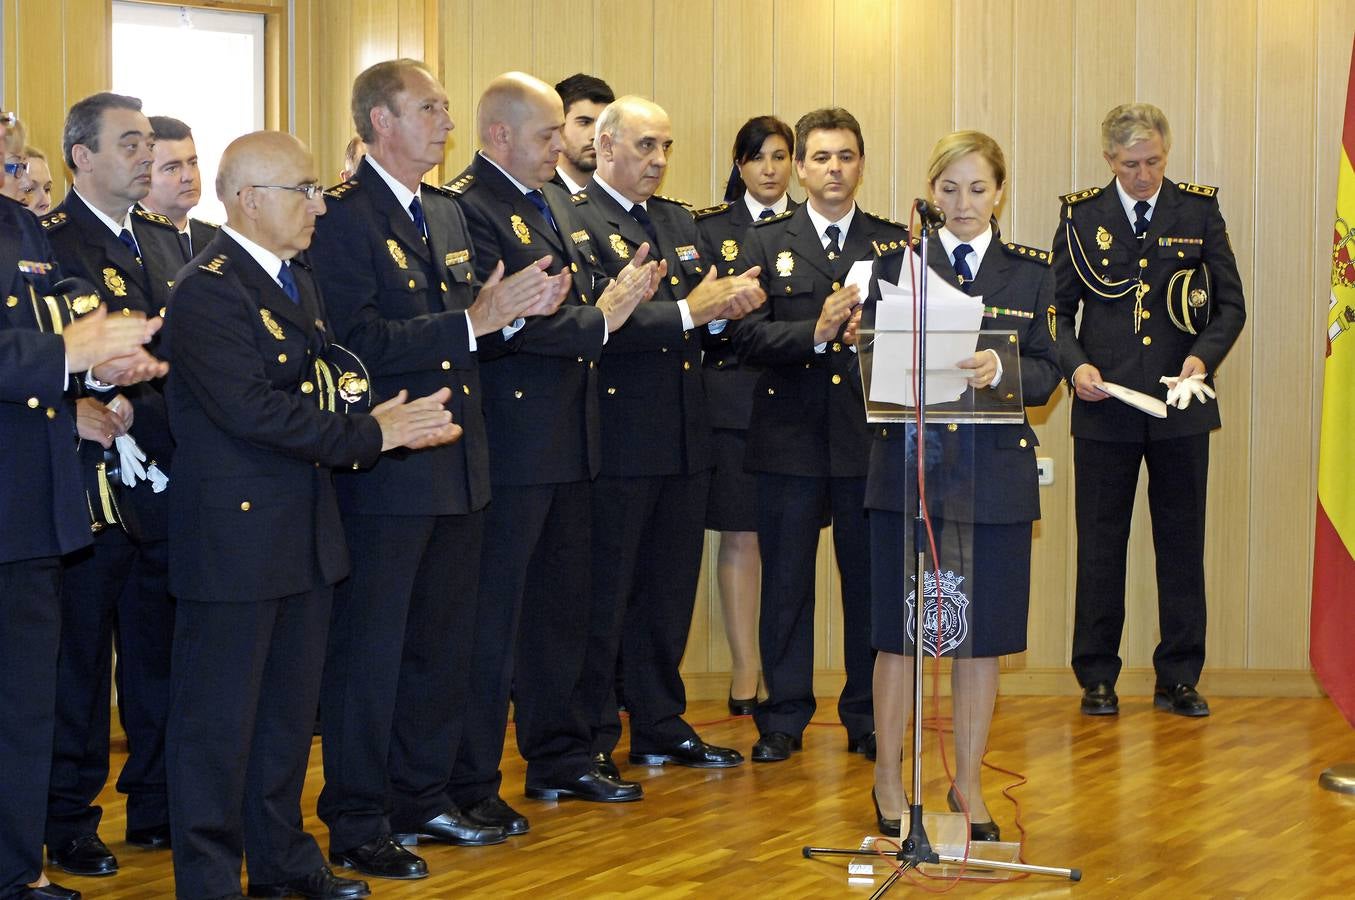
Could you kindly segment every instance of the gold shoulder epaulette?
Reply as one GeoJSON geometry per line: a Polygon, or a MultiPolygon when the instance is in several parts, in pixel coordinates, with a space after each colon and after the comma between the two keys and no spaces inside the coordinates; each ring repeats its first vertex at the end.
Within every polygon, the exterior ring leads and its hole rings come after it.
{"type": "Polygon", "coordinates": [[[68,221],[68,215],[64,212],[58,212],[41,218],[40,223],[43,229],[47,231],[54,231],[65,225],[68,221]]]}
{"type": "Polygon", "coordinates": [[[420,187],[429,191],[434,194],[440,195],[449,198],[453,196],[453,192],[450,187],[433,185],[424,183],[420,187]]]}
{"type": "Polygon", "coordinates": [[[465,193],[467,189],[471,187],[475,181],[475,175],[470,173],[464,173],[443,186],[445,191],[453,195],[459,196],[465,193]]]}
{"type": "Polygon", "coordinates": [[[342,199],[348,194],[358,189],[359,183],[357,179],[353,178],[327,189],[324,193],[327,199],[342,199]]]}
{"type": "Polygon", "coordinates": [[[570,198],[574,205],[580,205],[586,203],[588,199],[587,193],[582,191],[577,193],[572,194],[570,198]]]}
{"type": "Polygon", "coordinates": [[[693,211],[694,218],[698,220],[724,212],[730,208],[730,203],[721,203],[704,209],[693,211]]]}
{"type": "Polygon", "coordinates": [[[763,219],[757,219],[751,224],[755,227],[761,227],[765,225],[783,220],[793,214],[794,210],[789,209],[779,214],[763,219]]]}
{"type": "Polygon", "coordinates": [[[1184,182],[1177,184],[1178,188],[1184,192],[1205,197],[1214,197],[1218,191],[1217,187],[1184,182]]]}
{"type": "Polygon", "coordinates": [[[159,226],[174,229],[177,233],[177,228],[170,219],[165,216],[146,209],[136,204],[132,211],[135,216],[142,220],[159,226]]]}
{"type": "Polygon", "coordinates": [[[1016,244],[1012,242],[1002,242],[1002,245],[1007,251],[1016,256],[1034,260],[1046,265],[1050,265],[1052,261],[1052,254],[1051,252],[1016,244]]]}
{"type": "Polygon", "coordinates": [[[1065,204],[1072,205],[1093,197],[1098,196],[1103,189],[1099,186],[1066,194],[1061,198],[1065,204]]]}
{"type": "Polygon", "coordinates": [[[655,194],[651,199],[655,199],[678,205],[688,209],[690,209],[692,205],[685,201],[662,195],[655,194]]]}
{"type": "Polygon", "coordinates": [[[229,262],[228,256],[224,254],[219,254],[206,263],[198,266],[200,270],[207,272],[215,276],[220,277],[225,274],[225,270],[229,262]]]}
{"type": "Polygon", "coordinates": [[[877,256],[882,257],[894,254],[908,249],[909,243],[905,241],[891,240],[893,241],[871,241],[877,256]]]}

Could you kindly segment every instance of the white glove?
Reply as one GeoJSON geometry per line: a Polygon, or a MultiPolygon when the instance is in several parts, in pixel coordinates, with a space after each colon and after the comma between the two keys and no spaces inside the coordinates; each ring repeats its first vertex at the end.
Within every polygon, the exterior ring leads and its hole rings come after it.
{"type": "Polygon", "coordinates": [[[146,468],[142,465],[146,458],[145,454],[130,435],[122,435],[115,438],[114,443],[120,455],[120,475],[122,483],[129,488],[133,487],[138,479],[143,480],[147,478],[146,468]]]}
{"type": "Polygon", "coordinates": [[[160,493],[164,491],[168,483],[168,476],[163,473],[156,463],[152,462],[147,471],[147,478],[152,484],[153,493],[160,493]]]}
{"type": "Polygon", "coordinates": [[[1159,381],[1169,388],[1166,400],[1167,405],[1175,407],[1179,410],[1185,410],[1193,398],[1202,404],[1206,402],[1208,398],[1216,398],[1216,392],[1204,382],[1205,373],[1198,373],[1185,378],[1163,376],[1159,381]]]}

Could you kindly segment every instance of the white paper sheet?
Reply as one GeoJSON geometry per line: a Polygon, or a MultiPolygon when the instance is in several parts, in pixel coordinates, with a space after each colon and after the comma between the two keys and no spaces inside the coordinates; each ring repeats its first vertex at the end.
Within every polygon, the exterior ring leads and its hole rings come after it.
{"type": "MultiPolygon", "coordinates": [[[[926,401],[928,406],[956,401],[967,388],[967,371],[955,367],[975,354],[984,311],[982,298],[968,295],[934,272],[928,272],[926,401]]],[[[914,306],[910,269],[917,264],[909,250],[899,284],[879,283],[881,298],[876,309],[869,401],[916,406],[913,375],[914,306]]]]}

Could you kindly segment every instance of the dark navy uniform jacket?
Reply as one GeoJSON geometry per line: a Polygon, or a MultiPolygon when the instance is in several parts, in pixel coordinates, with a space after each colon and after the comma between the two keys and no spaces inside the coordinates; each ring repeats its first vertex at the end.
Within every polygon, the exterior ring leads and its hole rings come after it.
{"type": "MultiPolygon", "coordinates": [[[[929,507],[955,520],[1002,524],[1033,521],[1041,517],[1035,456],[1038,440],[1028,421],[1021,424],[929,425],[928,454],[936,464],[928,467],[938,491],[928,484],[929,507]],[[946,498],[944,489],[958,484],[946,498]]],[[[1042,406],[1062,381],[1044,313],[1055,295],[1047,252],[1005,242],[995,233],[968,292],[982,300],[987,310],[981,326],[984,330],[1015,331],[1019,349],[1019,379],[1024,406],[1042,406]]],[[[877,426],[871,450],[866,507],[909,513],[915,509],[916,450],[914,428],[901,423],[877,426]]],[[[903,245],[883,248],[875,267],[870,305],[878,300],[878,280],[898,283],[906,255],[903,245]]],[[[954,279],[954,271],[938,238],[928,243],[932,277],[954,279]]],[[[982,390],[1006,391],[1017,374],[1006,366],[999,384],[982,390]]]]}
{"type": "MultiPolygon", "coordinates": [[[[1055,321],[1056,347],[1063,374],[1070,381],[1078,365],[1093,364],[1106,380],[1165,400],[1167,389],[1158,379],[1179,374],[1187,355],[1203,359],[1212,385],[1213,374],[1239,335],[1246,317],[1242,285],[1214,188],[1164,180],[1144,240],[1136,239],[1114,183],[1065,195],[1053,246],[1056,300],[1046,314],[1055,321]],[[1167,310],[1167,287],[1174,273],[1203,263],[1207,266],[1213,295],[1211,320],[1196,336],[1174,326],[1167,310]],[[1135,322],[1136,293],[1143,289],[1137,326],[1135,322]],[[1080,307],[1080,328],[1074,325],[1080,307]]],[[[1208,432],[1220,425],[1218,402],[1192,403],[1185,410],[1169,409],[1167,418],[1158,420],[1113,399],[1089,403],[1074,397],[1071,422],[1073,436],[1106,441],[1161,439],[1208,432]]]]}
{"type": "Polygon", "coordinates": [[[549,182],[541,188],[555,225],[493,164],[477,153],[470,166],[447,186],[464,212],[474,246],[476,275],[483,281],[502,260],[506,277],[549,255],[552,259],[548,274],[571,271],[571,291],[554,315],[529,318],[508,340],[498,333],[480,338],[481,374],[485,389],[484,412],[489,435],[491,482],[516,485],[565,483],[595,478],[602,464],[596,373],[606,331],[605,317],[593,304],[606,279],[587,231],[576,219],[569,195],[549,182]]]}
{"type": "Polygon", "coordinates": [[[411,400],[449,386],[452,396],[446,407],[464,432],[456,443],[414,451],[397,450],[387,454],[369,471],[337,478],[346,513],[427,516],[471,513],[488,505],[490,494],[488,451],[477,354],[472,351],[465,310],[472,304],[480,286],[474,275],[473,250],[464,216],[448,192],[425,183],[419,194],[428,229],[427,243],[381,177],[365,158],[354,178],[326,192],[327,213],[319,219],[308,255],[329,312],[333,339],[356,354],[367,367],[375,395],[386,399],[407,388],[411,400]]]}
{"type": "Polygon", "coordinates": [[[240,244],[223,231],[194,259],[174,288],[165,330],[172,368],[166,384],[171,423],[178,447],[170,508],[170,590],[175,596],[196,601],[250,602],[292,596],[338,582],[348,573],[348,557],[331,470],[371,466],[382,452],[381,428],[371,415],[322,412],[315,398],[314,361],[324,350],[330,333],[322,301],[311,274],[295,260],[291,265],[301,298],[296,304],[240,244]]]}
{"type": "MultiPolygon", "coordinates": [[[[645,206],[659,236],[660,248],[651,248],[649,260],[666,259],[668,272],[652,299],[639,305],[627,322],[609,337],[600,362],[598,383],[603,451],[601,475],[615,477],[639,477],[698,473],[711,468],[710,427],[701,370],[702,329],[685,330],[676,301],[685,299],[703,278],[710,262],[700,256],[700,240],[692,214],[682,203],[656,195],[645,206]]],[[[593,248],[607,276],[615,277],[631,260],[637,247],[650,240],[636,219],[595,181],[573,199],[578,220],[591,235],[593,248]]]]}
{"type": "MultiPolygon", "coordinates": [[[[67,394],[72,382],[67,376],[64,344],[52,323],[57,301],[47,302],[61,274],[37,219],[21,204],[0,196],[0,280],[4,301],[0,309],[0,444],[6,457],[5,476],[0,482],[0,564],[65,554],[90,544],[91,534],[75,443],[74,406],[67,394]]],[[[55,319],[64,325],[70,319],[59,311],[55,319]]]]}

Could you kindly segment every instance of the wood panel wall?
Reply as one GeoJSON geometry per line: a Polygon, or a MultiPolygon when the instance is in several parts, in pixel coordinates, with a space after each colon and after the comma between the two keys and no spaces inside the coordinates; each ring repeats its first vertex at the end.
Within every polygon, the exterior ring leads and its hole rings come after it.
{"type": "MultiPolygon", "coordinates": [[[[1049,0],[293,0],[294,54],[280,73],[295,80],[297,132],[314,146],[324,173],[336,173],[352,127],[347,110],[351,77],[373,61],[398,55],[422,57],[443,77],[458,127],[441,178],[460,172],[475,149],[473,112],[480,88],[497,73],[519,68],[552,82],[579,70],[601,75],[620,93],[650,95],[672,114],[676,147],[664,192],[702,206],[717,199],[729,170],[729,145],[743,119],[770,111],[791,122],[815,105],[842,104],[863,122],[868,162],[860,202],[872,211],[899,217],[921,190],[926,156],[937,136],[955,127],[989,131],[1006,148],[1011,176],[1001,220],[1006,237],[1048,248],[1056,224],[1059,194],[1110,180],[1099,150],[1098,122],[1111,105],[1135,98],[1162,106],[1175,131],[1168,177],[1217,185],[1248,295],[1249,325],[1217,376],[1224,426],[1213,438],[1207,555],[1210,624],[1205,689],[1218,693],[1308,693],[1317,690],[1307,671],[1307,631],[1323,332],[1329,245],[1344,89],[1355,17],[1347,0],[1139,0],[1111,5],[1049,0]]],[[[60,120],[49,113],[104,85],[107,69],[107,0],[2,0],[4,103],[18,105],[39,143],[56,147],[60,120]]],[[[1003,661],[1006,690],[1075,691],[1068,668],[1075,564],[1067,397],[1061,396],[1032,414],[1056,482],[1042,491],[1044,517],[1036,529],[1029,651],[1003,661]]],[[[1151,689],[1151,653],[1157,639],[1154,561],[1143,496],[1132,533],[1123,693],[1151,689]]],[[[693,695],[723,696],[727,663],[712,553],[708,553],[685,667],[693,695]]],[[[819,555],[818,664],[823,694],[834,690],[840,672],[838,592],[826,533],[819,555]]]]}

